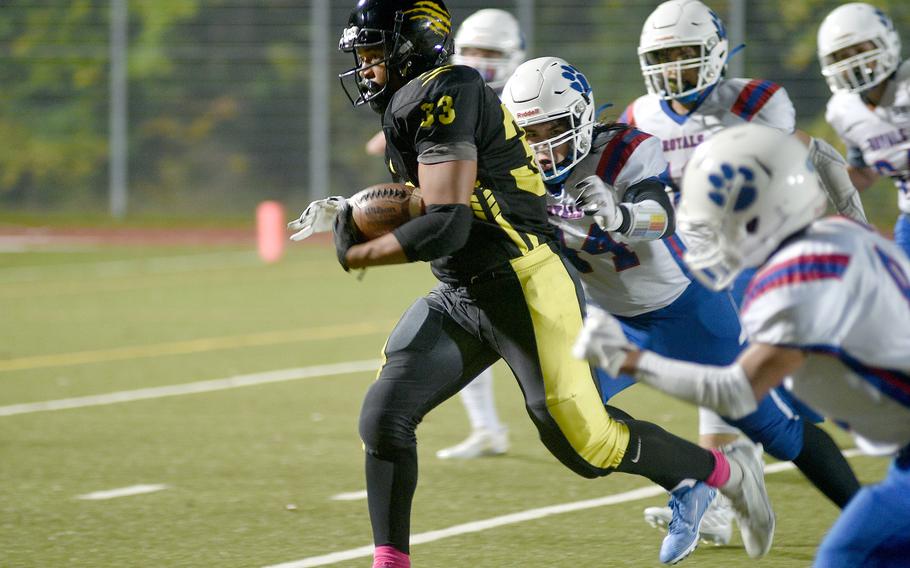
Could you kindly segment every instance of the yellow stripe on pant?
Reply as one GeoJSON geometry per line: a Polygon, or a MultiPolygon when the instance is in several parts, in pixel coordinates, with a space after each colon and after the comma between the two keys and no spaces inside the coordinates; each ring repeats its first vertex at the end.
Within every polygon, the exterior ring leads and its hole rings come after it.
{"type": "Polygon", "coordinates": [[[628,446],[630,434],[627,426],[610,418],[601,400],[591,368],[587,362],[575,358],[572,354],[573,344],[582,327],[582,313],[577,300],[575,284],[558,255],[546,246],[539,246],[524,256],[510,261],[520,282],[532,320],[541,370],[544,381],[548,411],[572,447],[585,461],[598,468],[613,468],[619,465],[628,446]]]}

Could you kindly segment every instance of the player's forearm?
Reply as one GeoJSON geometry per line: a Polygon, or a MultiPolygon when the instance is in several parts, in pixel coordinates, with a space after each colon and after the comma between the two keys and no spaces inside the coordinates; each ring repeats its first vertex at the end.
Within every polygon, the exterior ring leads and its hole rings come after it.
{"type": "Polygon", "coordinates": [[[721,415],[736,419],[748,415],[757,409],[756,397],[744,370],[740,365],[735,363],[726,367],[719,367],[689,363],[665,358],[649,351],[627,353],[626,359],[619,372],[631,374],[638,380],[679,399],[717,411],[721,415]]]}
{"type": "Polygon", "coordinates": [[[431,204],[427,206],[425,214],[410,221],[394,230],[391,235],[396,241],[408,261],[429,261],[450,255],[463,247],[469,238],[473,216],[469,206],[459,203],[449,203],[445,204],[431,204]]]}
{"type": "Polygon", "coordinates": [[[670,212],[655,200],[648,199],[632,203],[624,203],[620,204],[623,214],[623,223],[618,231],[630,242],[655,240],[674,235],[675,229],[675,223],[672,212],[670,212]]]}
{"type": "Polygon", "coordinates": [[[394,235],[390,233],[367,242],[355,245],[350,248],[346,255],[347,264],[349,268],[363,268],[371,266],[387,265],[407,263],[408,259],[403,249],[394,235]]]}
{"type": "Polygon", "coordinates": [[[847,168],[847,172],[853,185],[861,192],[866,190],[874,184],[878,177],[878,174],[871,168],[860,168],[850,165],[847,168]]]}
{"type": "Polygon", "coordinates": [[[640,241],[653,240],[671,236],[675,233],[675,220],[674,209],[667,194],[664,184],[655,179],[651,178],[632,185],[625,193],[621,207],[623,211],[623,222],[619,230],[630,241],[640,241]]]}

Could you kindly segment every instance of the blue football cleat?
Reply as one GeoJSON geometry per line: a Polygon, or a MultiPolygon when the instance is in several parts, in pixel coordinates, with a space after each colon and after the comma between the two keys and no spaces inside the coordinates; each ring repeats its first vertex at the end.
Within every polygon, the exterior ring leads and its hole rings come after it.
{"type": "Polygon", "coordinates": [[[705,513],[717,494],[716,490],[701,482],[697,482],[693,487],[686,486],[678,488],[671,493],[669,504],[672,513],[672,517],[668,526],[668,533],[662,543],[660,551],[660,561],[665,564],[673,565],[681,561],[694,551],[699,541],[699,530],[705,513]]]}

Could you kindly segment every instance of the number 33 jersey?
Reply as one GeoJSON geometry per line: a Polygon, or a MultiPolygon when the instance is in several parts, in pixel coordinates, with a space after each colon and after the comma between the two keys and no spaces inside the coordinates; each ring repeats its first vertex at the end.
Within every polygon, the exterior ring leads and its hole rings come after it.
{"type": "Polygon", "coordinates": [[[638,182],[650,178],[664,179],[668,167],[658,139],[636,129],[624,126],[597,131],[589,155],[573,169],[559,193],[548,192],[548,207],[551,222],[557,227],[557,235],[563,250],[581,274],[586,296],[614,315],[634,317],[669,305],[684,292],[690,281],[680,268],[670,251],[672,237],[665,239],[629,242],[621,234],[604,232],[592,219],[574,207],[578,193],[574,186],[586,177],[596,174],[615,190],[616,203],[620,203],[627,189],[638,182]]]}
{"type": "Polygon", "coordinates": [[[910,213],[910,61],[904,61],[885,91],[881,104],[873,109],[864,103],[859,94],[839,93],[832,96],[827,105],[826,119],[846,144],[849,161],[854,167],[873,167],[880,175],[891,177],[899,191],[898,201],[900,210],[905,213],[910,213]]]}
{"type": "Polygon", "coordinates": [[[450,256],[432,261],[432,269],[438,279],[455,285],[469,283],[473,277],[493,270],[542,246],[551,246],[554,232],[547,219],[545,195],[546,191],[523,133],[495,93],[485,83],[477,71],[467,66],[446,65],[431,70],[412,80],[395,93],[383,117],[383,129],[387,143],[387,163],[394,179],[419,186],[418,164],[430,165],[459,160],[477,161],[477,175],[471,203],[474,216],[469,238],[465,246],[450,256]]]}

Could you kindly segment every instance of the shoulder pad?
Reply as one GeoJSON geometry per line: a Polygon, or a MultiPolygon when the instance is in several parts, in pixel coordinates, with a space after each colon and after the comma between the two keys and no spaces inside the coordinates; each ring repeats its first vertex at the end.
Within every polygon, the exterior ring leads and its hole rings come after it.
{"type": "Polygon", "coordinates": [[[649,134],[628,125],[618,125],[616,129],[606,130],[597,141],[600,146],[596,174],[609,184],[615,184],[620,174],[637,148],[645,141],[653,137],[649,134]]]}
{"type": "Polygon", "coordinates": [[[740,80],[746,82],[740,88],[730,107],[731,112],[747,121],[751,121],[753,117],[759,113],[768,101],[775,93],[781,89],[780,85],[770,81],[759,79],[754,79],[750,80],[740,80]]]}
{"type": "Polygon", "coordinates": [[[389,107],[389,111],[394,115],[409,114],[416,104],[428,98],[434,98],[439,93],[464,88],[482,88],[484,81],[477,71],[469,67],[458,65],[444,65],[430,70],[413,79],[395,93],[389,107]]]}

